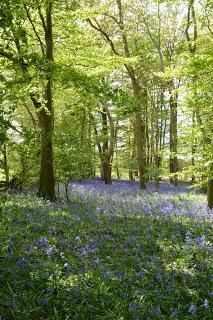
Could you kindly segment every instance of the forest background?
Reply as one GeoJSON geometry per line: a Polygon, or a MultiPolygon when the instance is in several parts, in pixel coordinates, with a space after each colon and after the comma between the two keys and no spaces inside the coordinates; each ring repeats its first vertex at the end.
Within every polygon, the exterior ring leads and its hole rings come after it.
{"type": "Polygon", "coordinates": [[[69,182],[100,174],[107,185],[112,183],[112,177],[138,179],[140,188],[144,189],[148,180],[155,180],[157,188],[161,179],[169,179],[172,184],[177,185],[181,180],[199,184],[208,194],[208,207],[213,208],[213,153],[212,148],[213,126],[212,88],[213,72],[213,5],[211,1],[143,1],[119,0],[113,1],[19,0],[3,0],[0,4],[0,177],[2,190],[38,187],[38,194],[47,199],[53,200],[56,196],[56,186],[63,182],[67,188],[69,182]]]}

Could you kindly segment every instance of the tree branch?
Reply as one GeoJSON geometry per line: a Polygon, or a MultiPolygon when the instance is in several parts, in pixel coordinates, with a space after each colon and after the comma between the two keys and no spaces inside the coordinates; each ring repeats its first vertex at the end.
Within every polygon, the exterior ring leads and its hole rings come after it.
{"type": "Polygon", "coordinates": [[[189,47],[189,50],[191,54],[194,54],[196,50],[197,31],[197,25],[195,12],[194,5],[194,0],[190,0],[188,8],[187,19],[187,24],[185,32],[189,47]],[[192,16],[192,20],[194,29],[193,36],[193,44],[189,33],[189,29],[191,24],[191,14],[192,16]]]}
{"type": "Polygon", "coordinates": [[[42,23],[42,25],[45,33],[46,35],[47,29],[44,17],[41,11],[41,7],[39,4],[38,8],[38,12],[42,23]]]}
{"type": "Polygon", "coordinates": [[[120,55],[117,50],[116,50],[113,42],[110,38],[106,31],[105,32],[97,21],[96,19],[95,21],[97,25],[93,24],[94,23],[90,20],[92,19],[86,19],[86,20],[91,26],[92,27],[101,33],[103,37],[109,44],[113,52],[118,56],[120,56],[120,55]]]}
{"type": "Polygon", "coordinates": [[[25,4],[24,7],[29,21],[33,29],[34,33],[36,37],[39,42],[43,56],[45,55],[44,45],[37,31],[33,21],[30,14],[29,10],[25,4]]]}

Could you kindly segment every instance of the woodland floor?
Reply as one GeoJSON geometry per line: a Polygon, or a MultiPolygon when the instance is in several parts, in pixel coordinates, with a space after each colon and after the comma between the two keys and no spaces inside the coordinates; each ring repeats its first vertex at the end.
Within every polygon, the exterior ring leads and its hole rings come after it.
{"type": "Polygon", "coordinates": [[[137,183],[123,180],[115,180],[111,186],[105,185],[98,179],[92,179],[87,181],[69,184],[70,203],[63,200],[53,203],[39,199],[35,195],[27,193],[0,195],[0,319],[9,320],[79,319],[90,320],[103,319],[107,320],[198,319],[208,320],[212,319],[213,282],[211,257],[212,253],[212,213],[206,209],[205,195],[194,192],[188,184],[173,187],[163,182],[157,192],[154,184],[150,183],[146,191],[140,191],[137,183]]]}

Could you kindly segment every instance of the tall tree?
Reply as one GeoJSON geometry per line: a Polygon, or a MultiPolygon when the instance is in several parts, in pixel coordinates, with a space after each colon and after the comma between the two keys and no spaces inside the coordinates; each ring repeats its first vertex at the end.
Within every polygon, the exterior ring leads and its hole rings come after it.
{"type": "Polygon", "coordinates": [[[49,199],[53,200],[55,197],[55,183],[54,178],[53,155],[53,143],[52,141],[53,137],[54,115],[53,107],[52,88],[52,83],[53,43],[52,20],[52,14],[53,0],[46,0],[46,22],[44,23],[45,37],[45,50],[46,48],[45,56],[47,65],[46,66],[46,81],[47,81],[45,93],[45,108],[42,108],[39,114],[41,129],[41,167],[40,174],[39,189],[38,194],[43,197],[49,199]]]}
{"type": "Polygon", "coordinates": [[[52,74],[53,52],[52,17],[52,0],[47,0],[43,6],[40,2],[33,4],[30,0],[22,2],[19,6],[14,2],[7,1],[1,4],[1,10],[6,12],[5,18],[1,24],[2,34],[2,42],[0,45],[0,55],[13,63],[14,71],[22,72],[23,80],[29,85],[33,79],[30,68],[34,67],[31,61],[31,59],[37,68],[37,63],[43,64],[42,59],[45,59],[44,76],[46,80],[46,87],[42,103],[37,97],[36,90],[28,92],[33,104],[37,111],[41,128],[41,157],[40,172],[39,189],[38,194],[43,197],[52,200],[55,198],[54,174],[53,165],[53,148],[52,144],[53,128],[53,120],[52,89],[52,74]],[[39,35],[36,24],[30,15],[30,10],[39,17],[43,30],[39,35]],[[31,42],[35,45],[39,45],[41,53],[39,57],[36,54],[35,56],[38,61],[29,58],[34,55],[34,49],[28,44],[31,42]],[[26,30],[30,26],[35,39],[30,39],[26,30]],[[29,25],[23,24],[27,20],[29,25]],[[41,39],[44,32],[44,41],[41,39]],[[42,14],[45,10],[45,16],[42,14]]]}
{"type": "MultiPolygon", "coordinates": [[[[145,106],[147,102],[147,94],[146,89],[141,86],[136,69],[132,65],[128,63],[124,63],[127,73],[131,83],[132,88],[132,92],[134,96],[135,100],[135,113],[134,126],[136,143],[137,155],[137,159],[139,174],[139,183],[141,189],[145,189],[146,185],[145,166],[145,161],[146,157],[145,152],[146,148],[145,146],[146,142],[145,127],[145,106]]],[[[128,38],[126,31],[127,23],[124,18],[124,9],[121,0],[116,0],[117,10],[117,17],[110,14],[105,15],[114,22],[117,30],[119,31],[123,48],[123,57],[128,58],[132,58],[130,46],[128,38]]],[[[101,24],[97,19],[92,20],[88,19],[89,24],[100,33],[105,41],[109,44],[111,48],[113,53],[118,56],[121,56],[119,49],[116,48],[116,44],[113,40],[109,35],[107,31],[101,24]]]]}

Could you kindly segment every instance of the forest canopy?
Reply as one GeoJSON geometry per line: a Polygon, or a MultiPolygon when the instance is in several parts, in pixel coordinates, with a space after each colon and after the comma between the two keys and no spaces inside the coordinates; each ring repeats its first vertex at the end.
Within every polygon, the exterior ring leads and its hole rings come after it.
{"type": "Polygon", "coordinates": [[[175,185],[182,181],[186,181],[198,184],[208,195],[208,207],[213,208],[213,104],[212,93],[213,71],[213,6],[211,1],[202,1],[190,0],[186,1],[94,0],[83,1],[63,0],[5,0],[0,3],[0,178],[1,190],[16,189],[37,188],[39,196],[52,200],[56,199],[56,186],[63,182],[66,186],[71,181],[78,181],[86,177],[101,175],[106,184],[111,184],[113,177],[138,180],[141,189],[145,189],[147,181],[155,180],[157,187],[161,180],[168,180],[175,185]]]}

